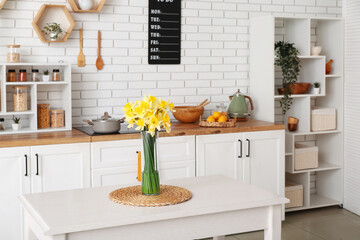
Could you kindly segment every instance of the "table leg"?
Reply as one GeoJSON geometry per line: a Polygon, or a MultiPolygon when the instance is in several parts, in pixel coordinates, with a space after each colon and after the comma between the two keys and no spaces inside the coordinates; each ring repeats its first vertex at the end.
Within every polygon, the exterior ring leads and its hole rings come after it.
{"type": "Polygon", "coordinates": [[[268,228],[264,230],[264,239],[267,240],[281,240],[281,225],[282,223],[281,218],[282,220],[281,211],[281,205],[278,205],[274,206],[270,206],[268,212],[269,210],[268,219],[268,228]]]}
{"type": "Polygon", "coordinates": [[[213,237],[213,240],[225,240],[225,236],[215,236],[217,237],[213,237]]]}

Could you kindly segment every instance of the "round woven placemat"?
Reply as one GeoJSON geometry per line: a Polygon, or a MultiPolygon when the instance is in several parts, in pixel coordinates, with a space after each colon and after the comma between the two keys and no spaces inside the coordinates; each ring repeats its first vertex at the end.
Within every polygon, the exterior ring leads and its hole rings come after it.
{"type": "Polygon", "coordinates": [[[155,196],[146,196],[142,194],[141,186],[135,186],[124,188],[118,189],[110,193],[109,196],[110,200],[120,204],[128,205],[132,206],[149,207],[154,207],[172,205],[178,204],[187,201],[192,198],[192,193],[187,189],[175,186],[165,185],[160,185],[160,194],[155,196]]]}

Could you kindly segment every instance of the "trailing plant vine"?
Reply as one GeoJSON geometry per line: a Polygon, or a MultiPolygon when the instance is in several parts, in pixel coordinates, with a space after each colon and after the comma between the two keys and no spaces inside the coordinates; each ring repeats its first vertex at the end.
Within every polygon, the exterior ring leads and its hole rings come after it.
{"type": "Polygon", "coordinates": [[[280,102],[282,109],[284,115],[290,108],[292,104],[291,91],[291,87],[293,87],[293,84],[297,82],[300,71],[300,60],[298,56],[299,52],[294,46],[294,43],[292,43],[281,41],[275,43],[276,58],[275,61],[275,65],[280,67],[282,72],[282,77],[283,77],[282,81],[284,89],[284,95],[280,102]]]}

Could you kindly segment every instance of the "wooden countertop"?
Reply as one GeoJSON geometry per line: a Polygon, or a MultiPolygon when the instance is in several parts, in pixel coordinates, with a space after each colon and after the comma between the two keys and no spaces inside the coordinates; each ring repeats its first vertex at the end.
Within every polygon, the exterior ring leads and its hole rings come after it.
{"type": "MultiPolygon", "coordinates": [[[[110,135],[90,136],[75,129],[71,131],[26,134],[4,135],[0,136],[0,148],[11,147],[34,146],[42,145],[65,144],[77,143],[98,142],[123,140],[136,139],[140,139],[140,134],[126,134],[110,135]]],[[[161,132],[160,137],[182,136],[189,135],[203,135],[229,133],[246,132],[261,131],[284,130],[285,126],[268,122],[251,119],[246,122],[239,122],[236,127],[230,128],[207,128],[201,127],[196,123],[184,124],[186,123],[172,123],[172,129],[171,133],[161,132]]]]}
{"type": "MultiPolygon", "coordinates": [[[[230,128],[210,128],[200,127],[198,123],[180,123],[176,122],[172,123],[172,128],[170,133],[162,132],[160,133],[160,137],[182,136],[189,135],[205,135],[214,134],[231,133],[244,132],[263,131],[280,130],[284,130],[286,126],[253,119],[250,119],[246,122],[241,122],[237,123],[236,127],[230,128]]],[[[120,135],[110,135],[92,136],[90,141],[94,142],[111,141],[130,139],[139,139],[141,134],[126,134],[120,135]]]]}
{"type": "Polygon", "coordinates": [[[12,135],[0,135],[0,148],[11,147],[33,146],[44,145],[60,144],[81,143],[86,143],[91,141],[91,137],[75,129],[71,131],[52,132],[42,133],[16,134],[12,135]]]}

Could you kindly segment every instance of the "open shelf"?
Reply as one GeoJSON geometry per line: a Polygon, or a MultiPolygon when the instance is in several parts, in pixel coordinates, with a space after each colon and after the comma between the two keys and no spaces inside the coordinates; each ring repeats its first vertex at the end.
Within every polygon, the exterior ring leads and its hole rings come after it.
{"type": "MultiPolygon", "coordinates": [[[[322,97],[326,95],[324,94],[295,94],[291,95],[291,98],[297,98],[312,97],[322,97]]],[[[276,99],[280,99],[284,96],[282,95],[275,95],[274,98],[276,99]]]]}
{"type": "Polygon", "coordinates": [[[29,111],[15,112],[10,112],[0,113],[0,117],[1,115],[5,116],[20,115],[30,115],[34,114],[34,112],[30,110],[29,111]]]}
{"type": "Polygon", "coordinates": [[[319,166],[318,168],[308,169],[301,170],[289,172],[290,173],[295,174],[309,172],[327,171],[341,169],[342,167],[338,165],[333,164],[319,161],[319,166]]]}
{"type": "Polygon", "coordinates": [[[48,82],[6,82],[5,85],[12,86],[22,86],[22,85],[26,86],[33,85],[67,85],[68,83],[69,82],[59,81],[52,81],[48,82]]]}
{"type": "Polygon", "coordinates": [[[325,197],[317,194],[311,194],[310,197],[310,205],[301,207],[289,208],[284,211],[288,212],[292,212],[295,211],[311,209],[325,207],[331,206],[338,205],[342,204],[342,202],[325,197]]]}
{"type": "Polygon", "coordinates": [[[75,23],[70,13],[65,5],[58,5],[44,4],[40,9],[37,14],[32,24],[35,31],[42,42],[66,42],[75,25],[75,23]],[[48,23],[52,23],[54,22],[60,24],[63,31],[63,37],[55,41],[51,41],[49,37],[45,34],[42,31],[44,27],[48,23]]]}
{"type": "Polygon", "coordinates": [[[324,76],[327,78],[335,78],[342,77],[342,75],[338,75],[328,74],[324,76]]]}
{"type": "Polygon", "coordinates": [[[5,4],[7,1],[8,0],[0,0],[0,9],[2,9],[5,4]]]}
{"type": "Polygon", "coordinates": [[[342,133],[342,131],[340,130],[333,130],[325,131],[309,132],[299,131],[291,132],[286,130],[286,134],[291,135],[297,136],[306,135],[314,135],[331,134],[342,133]]]}
{"type": "Polygon", "coordinates": [[[73,11],[77,13],[97,13],[101,11],[106,1],[107,0],[96,0],[94,1],[95,3],[93,7],[93,9],[89,10],[81,10],[76,0],[69,0],[69,3],[73,11]]]}

